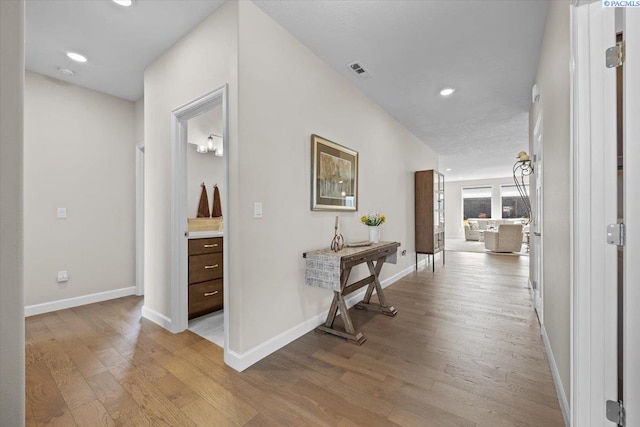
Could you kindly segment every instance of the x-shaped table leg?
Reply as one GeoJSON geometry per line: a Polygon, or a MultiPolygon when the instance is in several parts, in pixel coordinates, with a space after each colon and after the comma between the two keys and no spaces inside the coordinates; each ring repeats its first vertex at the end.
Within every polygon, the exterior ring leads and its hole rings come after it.
{"type": "Polygon", "coordinates": [[[342,293],[346,286],[351,270],[351,268],[346,268],[341,275],[341,291],[334,291],[334,297],[326,320],[324,324],[316,328],[316,330],[332,334],[354,341],[360,344],[364,343],[367,339],[360,332],[356,332],[348,312],[347,306],[342,293]],[[333,324],[337,315],[338,308],[339,309],[344,325],[344,332],[333,327],[333,324]]]}
{"type": "Polygon", "coordinates": [[[385,315],[390,316],[394,316],[397,314],[397,310],[392,306],[387,306],[386,299],[379,279],[379,275],[386,256],[377,259],[375,267],[373,261],[368,261],[367,264],[370,272],[374,280],[369,284],[363,300],[355,305],[355,308],[359,309],[372,310],[380,312],[385,315]],[[375,288],[379,300],[379,304],[369,302],[375,288]]]}

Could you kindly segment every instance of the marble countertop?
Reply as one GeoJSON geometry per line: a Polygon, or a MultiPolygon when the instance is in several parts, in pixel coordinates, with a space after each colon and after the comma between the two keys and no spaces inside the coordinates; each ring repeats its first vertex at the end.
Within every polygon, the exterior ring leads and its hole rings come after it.
{"type": "Polygon", "coordinates": [[[218,231],[205,231],[189,232],[188,235],[188,239],[208,238],[217,237],[223,237],[225,233],[221,230],[216,230],[218,231]]]}

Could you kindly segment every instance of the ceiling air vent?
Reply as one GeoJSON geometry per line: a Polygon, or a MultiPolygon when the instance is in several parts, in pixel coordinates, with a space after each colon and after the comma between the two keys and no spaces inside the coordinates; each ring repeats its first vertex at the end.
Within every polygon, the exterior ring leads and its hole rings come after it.
{"type": "Polygon", "coordinates": [[[356,61],[347,65],[349,69],[353,71],[358,77],[363,78],[367,78],[371,77],[371,75],[360,63],[356,61]]]}

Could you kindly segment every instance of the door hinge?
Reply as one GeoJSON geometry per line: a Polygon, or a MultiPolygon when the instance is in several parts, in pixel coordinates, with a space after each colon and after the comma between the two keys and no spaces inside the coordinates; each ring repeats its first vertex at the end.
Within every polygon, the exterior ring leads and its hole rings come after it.
{"type": "Polygon", "coordinates": [[[607,227],[607,235],[606,240],[608,244],[619,246],[625,246],[625,227],[623,223],[618,224],[609,224],[607,227]]]}
{"type": "Polygon", "coordinates": [[[622,66],[624,64],[625,56],[625,48],[624,41],[620,41],[615,46],[611,47],[606,50],[606,64],[607,68],[614,68],[622,66]]]}
{"type": "Polygon", "coordinates": [[[622,401],[618,401],[606,400],[606,416],[608,420],[615,423],[620,426],[625,427],[625,413],[624,406],[622,401]]]}

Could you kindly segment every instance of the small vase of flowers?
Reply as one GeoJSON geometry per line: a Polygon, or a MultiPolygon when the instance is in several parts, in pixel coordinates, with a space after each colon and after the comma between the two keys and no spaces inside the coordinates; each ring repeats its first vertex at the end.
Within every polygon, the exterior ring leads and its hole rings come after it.
{"type": "Polygon", "coordinates": [[[386,222],[386,216],[378,211],[369,211],[368,215],[363,215],[361,218],[361,222],[369,227],[369,240],[373,243],[379,243],[379,226],[386,222]]]}

